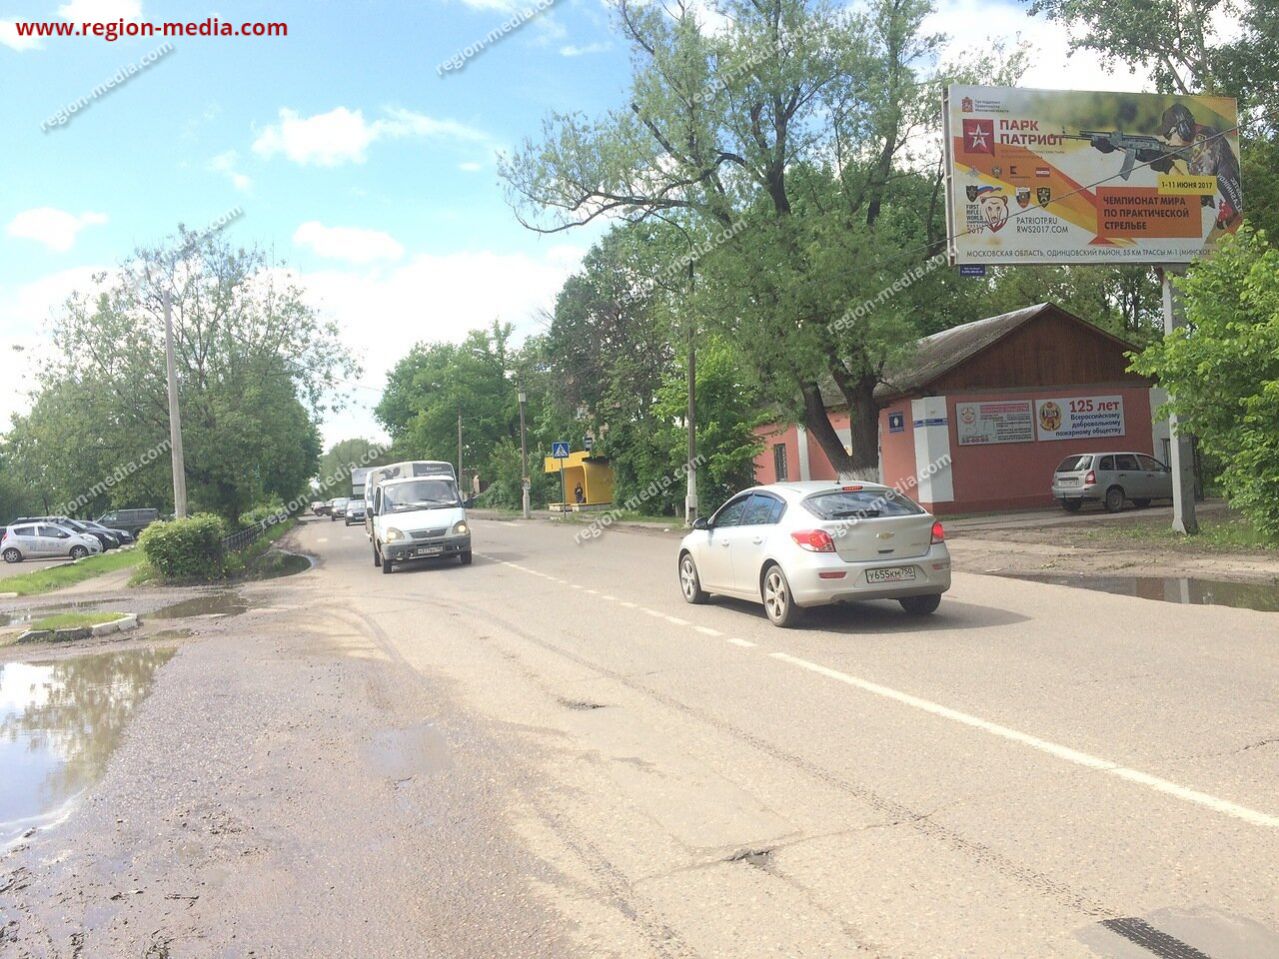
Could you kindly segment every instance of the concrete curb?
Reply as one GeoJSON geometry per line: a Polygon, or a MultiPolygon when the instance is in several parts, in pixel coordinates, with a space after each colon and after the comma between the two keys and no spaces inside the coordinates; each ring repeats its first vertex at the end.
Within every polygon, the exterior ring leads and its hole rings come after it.
{"type": "Polygon", "coordinates": [[[134,629],[139,626],[139,620],[137,614],[127,614],[121,618],[107,623],[99,624],[89,627],[91,635],[95,637],[134,629]]]}

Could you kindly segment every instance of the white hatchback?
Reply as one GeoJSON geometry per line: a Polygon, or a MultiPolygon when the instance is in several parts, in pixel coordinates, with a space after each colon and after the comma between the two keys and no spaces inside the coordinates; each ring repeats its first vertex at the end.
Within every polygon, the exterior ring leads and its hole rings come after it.
{"type": "Polygon", "coordinates": [[[734,496],[709,519],[699,519],[681,543],[678,556],[679,583],[686,602],[702,604],[714,593],[761,602],[770,621],[781,627],[792,626],[806,607],[879,599],[896,599],[908,613],[923,615],[934,612],[951,584],[951,563],[941,522],[905,496],[881,484],[810,481],[753,487],[734,496]]]}
{"type": "Polygon", "coordinates": [[[51,523],[20,523],[6,527],[0,540],[0,554],[7,563],[17,563],[26,559],[68,557],[74,560],[102,552],[101,542],[95,537],[81,534],[69,528],[51,523]]]}

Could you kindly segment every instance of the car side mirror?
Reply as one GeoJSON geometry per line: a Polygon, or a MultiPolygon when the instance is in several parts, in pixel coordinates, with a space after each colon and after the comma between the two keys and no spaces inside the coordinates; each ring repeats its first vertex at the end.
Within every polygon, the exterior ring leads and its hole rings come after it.
{"type": "Polygon", "coordinates": [[[692,524],[692,529],[696,531],[702,531],[709,530],[711,527],[709,520],[704,517],[697,517],[692,524]]]}

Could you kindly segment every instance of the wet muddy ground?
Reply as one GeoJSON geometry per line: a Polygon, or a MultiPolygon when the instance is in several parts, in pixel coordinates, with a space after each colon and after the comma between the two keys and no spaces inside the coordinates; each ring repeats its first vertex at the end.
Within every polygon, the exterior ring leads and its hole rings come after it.
{"type": "Polygon", "coordinates": [[[376,638],[340,618],[340,609],[316,608],[314,628],[278,614],[314,605],[314,597],[216,591],[178,597],[143,614],[152,632],[121,647],[84,654],[50,649],[44,662],[29,650],[5,657],[2,675],[5,733],[21,760],[22,775],[0,789],[0,816],[7,830],[0,860],[0,958],[141,956],[419,956],[433,935],[454,956],[572,956],[563,930],[529,894],[527,880],[550,882],[544,866],[508,837],[502,818],[506,798],[521,788],[520,773],[484,730],[456,712],[439,689],[393,662],[376,638]]]}

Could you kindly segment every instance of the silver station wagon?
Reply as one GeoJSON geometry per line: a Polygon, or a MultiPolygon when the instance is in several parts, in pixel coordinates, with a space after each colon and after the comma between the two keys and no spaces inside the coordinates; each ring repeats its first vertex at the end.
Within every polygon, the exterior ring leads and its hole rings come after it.
{"type": "Polygon", "coordinates": [[[1085,502],[1101,502],[1109,512],[1120,512],[1128,500],[1138,507],[1147,507],[1154,499],[1172,499],[1172,478],[1168,467],[1150,455],[1134,452],[1104,452],[1069,455],[1057,466],[1052,479],[1052,494],[1067,512],[1077,512],[1085,502]]]}

